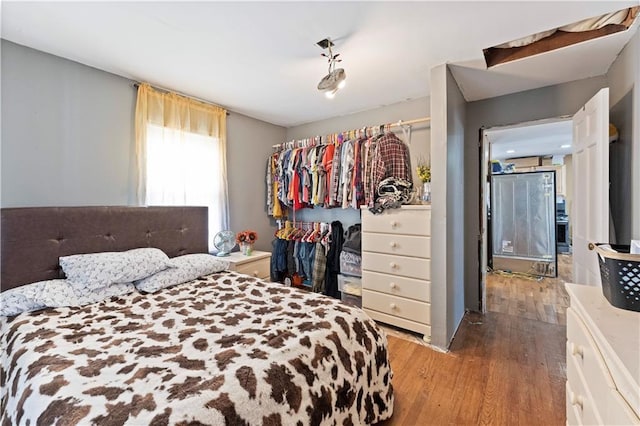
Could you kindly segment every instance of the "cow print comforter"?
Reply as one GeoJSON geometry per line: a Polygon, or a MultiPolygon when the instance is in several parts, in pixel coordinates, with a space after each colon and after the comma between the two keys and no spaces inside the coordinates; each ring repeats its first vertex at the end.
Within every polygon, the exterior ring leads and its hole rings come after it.
{"type": "Polygon", "coordinates": [[[169,424],[292,425],[349,425],[372,424],[390,417],[393,410],[392,374],[387,355],[386,337],[363,312],[332,299],[239,274],[226,272],[212,275],[149,295],[134,294],[82,307],[51,309],[0,319],[2,366],[0,373],[2,424],[61,425],[165,425],[169,424]]]}

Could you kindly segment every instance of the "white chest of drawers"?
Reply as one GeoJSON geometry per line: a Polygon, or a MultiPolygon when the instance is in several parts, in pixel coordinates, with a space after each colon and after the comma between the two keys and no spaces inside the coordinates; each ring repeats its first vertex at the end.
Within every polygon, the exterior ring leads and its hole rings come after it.
{"type": "Polygon", "coordinates": [[[430,342],[431,330],[430,304],[431,300],[431,225],[431,208],[427,205],[413,205],[384,211],[381,215],[374,215],[367,210],[362,209],[362,308],[375,320],[423,334],[426,341],[430,342]]]}
{"type": "Polygon", "coordinates": [[[567,368],[566,401],[567,424],[572,425],[592,424],[607,425],[629,425],[640,424],[640,313],[623,310],[611,306],[604,297],[600,288],[571,284],[565,284],[572,303],[567,311],[567,368]]]}

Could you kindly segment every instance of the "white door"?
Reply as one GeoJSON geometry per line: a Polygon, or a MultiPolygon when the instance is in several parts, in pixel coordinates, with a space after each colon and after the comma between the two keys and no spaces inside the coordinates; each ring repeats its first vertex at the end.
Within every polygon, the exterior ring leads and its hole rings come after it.
{"type": "Polygon", "coordinates": [[[589,250],[588,243],[609,243],[609,138],[608,134],[609,112],[609,88],[603,88],[573,116],[573,140],[574,198],[572,211],[573,221],[573,279],[575,283],[600,286],[599,266],[595,252],[589,250]]]}

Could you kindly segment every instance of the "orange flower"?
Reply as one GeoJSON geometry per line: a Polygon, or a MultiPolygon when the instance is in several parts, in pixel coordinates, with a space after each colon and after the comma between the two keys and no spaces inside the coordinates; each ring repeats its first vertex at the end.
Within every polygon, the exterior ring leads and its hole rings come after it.
{"type": "Polygon", "coordinates": [[[256,242],[258,238],[258,235],[256,231],[250,230],[246,230],[236,234],[236,242],[239,244],[244,243],[248,243],[252,244],[256,242]]]}

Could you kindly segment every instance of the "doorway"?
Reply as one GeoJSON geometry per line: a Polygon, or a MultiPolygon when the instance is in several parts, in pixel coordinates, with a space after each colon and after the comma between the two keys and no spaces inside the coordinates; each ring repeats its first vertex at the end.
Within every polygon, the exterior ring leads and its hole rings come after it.
{"type": "Polygon", "coordinates": [[[481,227],[482,231],[481,260],[488,274],[481,293],[483,310],[517,314],[551,323],[564,323],[564,311],[566,296],[562,283],[572,280],[571,209],[573,202],[572,142],[573,130],[571,117],[559,117],[511,125],[481,129],[481,227]]]}

